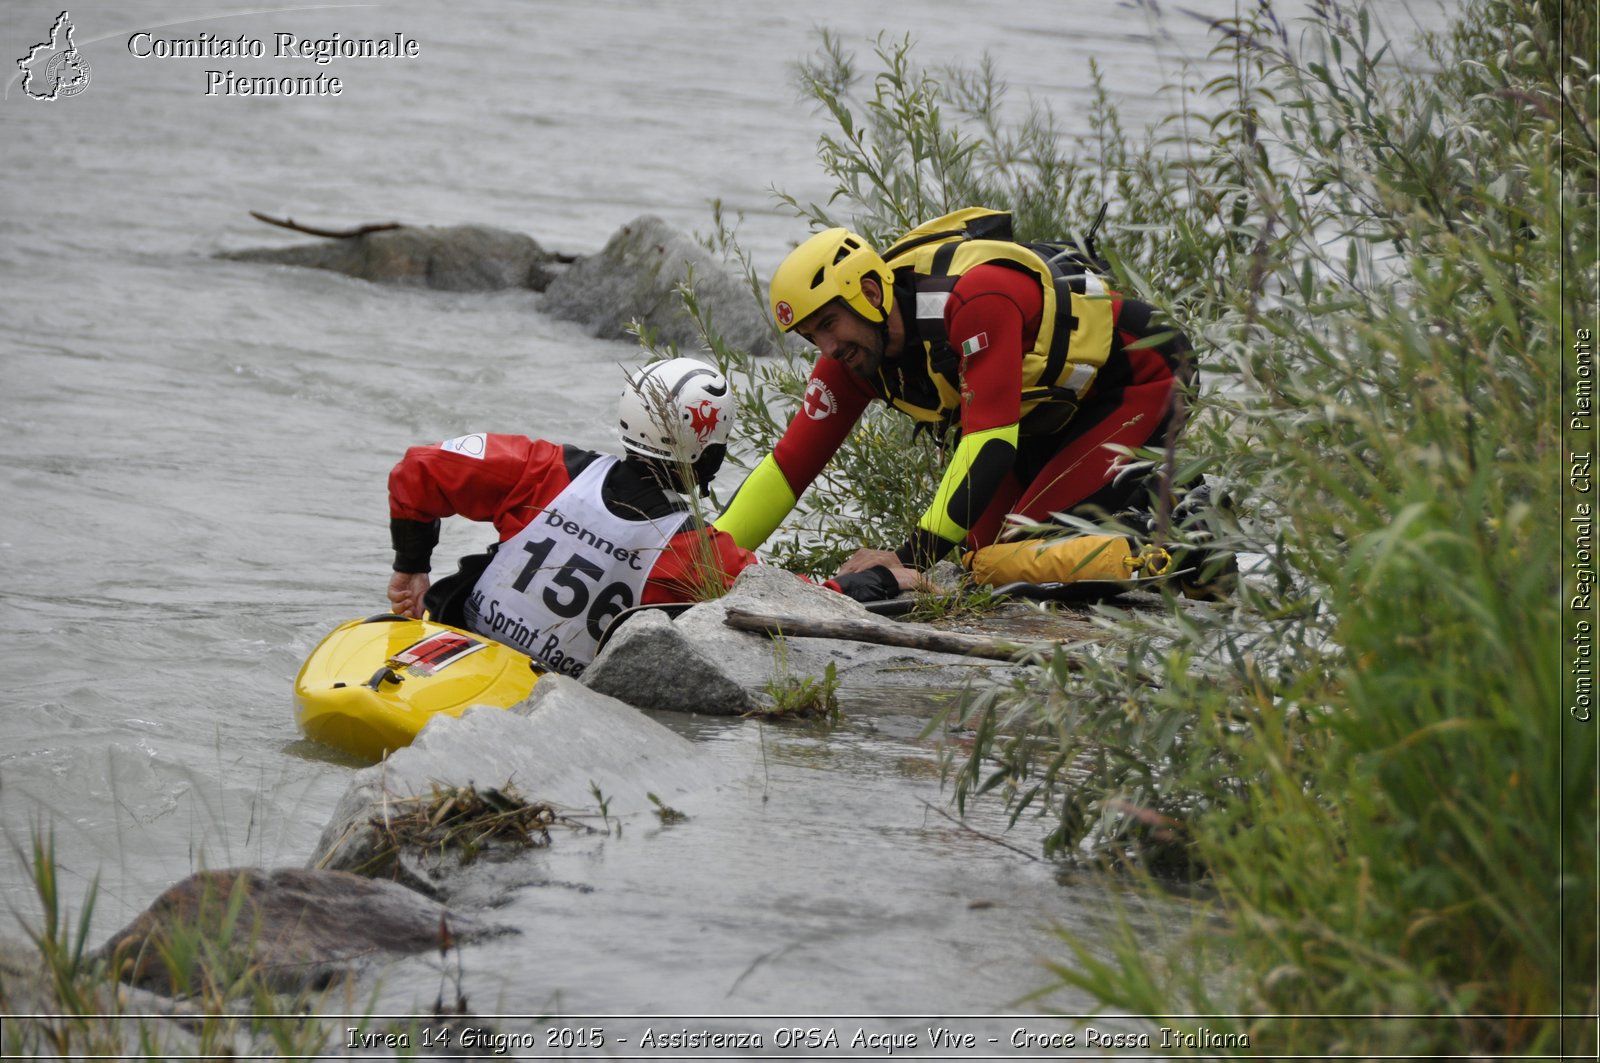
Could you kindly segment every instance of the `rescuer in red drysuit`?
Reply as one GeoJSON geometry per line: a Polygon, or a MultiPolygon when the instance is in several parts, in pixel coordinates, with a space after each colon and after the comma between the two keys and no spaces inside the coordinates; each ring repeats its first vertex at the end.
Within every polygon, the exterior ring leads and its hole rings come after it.
{"type": "Polygon", "coordinates": [[[749,475],[715,525],[744,548],[759,548],[839,448],[871,400],[882,400],[935,430],[960,429],[940,485],[912,535],[893,550],[862,548],[839,571],[845,574],[884,564],[926,568],[960,545],[973,550],[996,542],[1008,513],[1044,524],[1057,512],[1094,507],[1106,514],[1141,504],[1151,485],[1127,472],[1120,448],[1164,447],[1180,408],[1175,393],[1193,379],[1186,338],[1170,326],[1155,322],[1151,306],[1110,292],[1092,271],[1063,272],[1028,245],[972,235],[998,212],[970,208],[919,227],[881,256],[860,237],[841,228],[817,233],[791,253],[775,274],[770,291],[779,325],[804,337],[820,350],[799,410],[771,453],[749,475]]]}

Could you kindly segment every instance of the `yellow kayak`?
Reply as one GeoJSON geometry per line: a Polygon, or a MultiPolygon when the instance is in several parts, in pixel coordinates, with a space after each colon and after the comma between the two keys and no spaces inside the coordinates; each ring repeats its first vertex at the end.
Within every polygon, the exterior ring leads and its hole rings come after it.
{"type": "Polygon", "coordinates": [[[381,759],[386,752],[408,746],[425,724],[437,715],[458,716],[474,704],[507,708],[528,697],[540,675],[531,658],[503,644],[449,625],[382,614],[347,622],[334,629],[309,655],[295,681],[295,710],[298,727],[309,738],[371,760],[381,759]]]}

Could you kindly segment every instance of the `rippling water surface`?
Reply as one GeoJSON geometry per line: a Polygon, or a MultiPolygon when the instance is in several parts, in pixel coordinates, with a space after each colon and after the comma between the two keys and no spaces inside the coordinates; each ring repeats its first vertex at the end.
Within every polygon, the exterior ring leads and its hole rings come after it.
{"type": "MultiPolygon", "coordinates": [[[[76,42],[93,71],[83,94],[49,103],[26,99],[14,77],[0,106],[0,371],[0,562],[8,663],[0,693],[0,902],[26,916],[34,910],[18,851],[34,823],[50,824],[74,896],[100,876],[97,940],[199,865],[302,863],[351,773],[296,738],[289,686],[303,655],[335,622],[381,608],[388,561],[384,475],[405,446],[475,430],[518,431],[608,449],[614,391],[635,350],[542,316],[535,293],[461,295],[382,287],[319,272],[214,261],[214,251],[300,240],[250,220],[249,209],[339,228],[360,222],[482,223],[526,232],[559,251],[590,253],[632,217],[653,212],[686,231],[709,231],[713,197],[744,216],[741,237],[765,273],[805,228],[773,206],[771,186],[818,200],[828,189],[811,159],[821,120],[795,94],[787,64],[811,52],[824,25],[867,56],[875,33],[912,34],[924,62],[999,60],[1021,107],[1027,93],[1050,104],[1066,130],[1081,131],[1092,55],[1108,73],[1132,129],[1155,115],[1148,89],[1170,79],[1210,77],[1201,24],[1149,4],[1023,0],[986,10],[964,3],[520,2],[492,8],[412,2],[280,8],[140,1],[72,5],[76,42]],[[138,59],[126,43],[140,29],[159,37],[299,37],[408,35],[419,43],[415,60],[138,59]],[[339,98],[207,97],[206,69],[249,76],[330,73],[344,82],[339,98]]],[[[827,735],[759,732],[753,724],[669,720],[744,764],[769,754],[765,775],[676,830],[553,860],[550,877],[584,885],[517,902],[541,961],[510,945],[486,946],[474,968],[489,998],[518,1011],[558,998],[572,1009],[746,1012],[1005,1009],[1039,981],[1040,924],[1098,918],[1105,893],[1058,886],[1043,865],[958,830],[923,803],[946,801],[909,723],[887,737],[869,716],[827,735]]],[[[9,62],[46,37],[59,8],[24,1],[0,13],[0,49],[9,62]]],[[[440,558],[480,548],[486,528],[449,528],[440,558]]],[[[1234,4],[1195,0],[1190,6],[1228,15],[1234,4]]]]}

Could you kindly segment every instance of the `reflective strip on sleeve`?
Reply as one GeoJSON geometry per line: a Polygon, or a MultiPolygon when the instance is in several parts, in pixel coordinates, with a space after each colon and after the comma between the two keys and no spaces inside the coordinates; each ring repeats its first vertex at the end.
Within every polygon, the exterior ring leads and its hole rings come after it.
{"type": "Polygon", "coordinates": [[[713,522],[714,528],[731,536],[740,548],[755,551],[767,540],[797,503],[797,497],[773,455],[768,453],[737,490],[724,513],[713,522]]]}
{"type": "MultiPolygon", "coordinates": [[[[930,505],[919,520],[918,527],[951,542],[958,543],[966,538],[970,527],[963,527],[951,513],[951,501],[959,494],[970,490],[969,478],[986,446],[992,443],[1002,444],[1010,452],[1002,454],[1008,468],[1014,454],[1019,434],[1019,425],[1013,424],[964,435],[954,453],[930,505]]],[[[975,522],[982,512],[971,512],[970,520],[975,522]]]]}

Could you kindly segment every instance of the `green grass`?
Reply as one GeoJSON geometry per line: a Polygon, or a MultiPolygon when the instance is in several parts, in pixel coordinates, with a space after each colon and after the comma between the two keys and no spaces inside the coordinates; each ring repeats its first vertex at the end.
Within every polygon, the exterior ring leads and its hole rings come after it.
{"type": "Polygon", "coordinates": [[[767,720],[784,719],[821,719],[829,723],[836,723],[843,717],[837,694],[839,684],[835,664],[829,661],[821,677],[796,675],[789,666],[786,640],[780,635],[773,639],[776,673],[762,688],[768,702],[761,709],[745,715],[767,720]]]}
{"type": "MultiPolygon", "coordinates": [[[[24,928],[38,956],[32,970],[21,964],[0,968],[0,1036],[8,1055],[142,1059],[262,1057],[309,1058],[333,1043],[334,1029],[314,1014],[330,993],[339,994],[349,987],[335,987],[319,995],[308,990],[286,992],[250,961],[254,929],[240,920],[245,901],[243,889],[203,897],[190,919],[172,919],[137,952],[107,954],[89,947],[88,936],[99,885],[92,883],[75,918],[61,893],[53,835],[42,828],[34,831],[29,864],[40,911],[39,921],[24,928]],[[151,998],[131,994],[129,983],[141,984],[172,998],[169,1019],[156,1017],[151,998]]],[[[351,1001],[342,994],[337,998],[347,1012],[351,1001]]]]}

